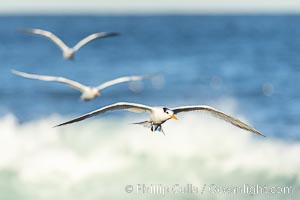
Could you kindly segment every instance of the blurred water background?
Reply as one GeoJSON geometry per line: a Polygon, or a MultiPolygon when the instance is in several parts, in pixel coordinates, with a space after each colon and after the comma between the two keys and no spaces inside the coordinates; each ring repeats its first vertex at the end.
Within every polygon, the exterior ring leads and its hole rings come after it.
{"type": "MultiPolygon", "coordinates": [[[[299,94],[300,56],[300,15],[259,15],[245,16],[241,15],[133,16],[28,16],[0,16],[0,112],[1,116],[0,123],[0,199],[86,199],[119,198],[124,199],[141,198],[140,194],[127,194],[124,190],[125,185],[141,183],[163,184],[190,183],[199,186],[215,184],[231,187],[245,184],[275,186],[290,186],[294,188],[294,194],[276,194],[236,195],[204,193],[206,199],[230,199],[234,198],[271,199],[295,199],[299,196],[300,176],[299,143],[300,115],[299,94]],[[129,123],[141,121],[140,116],[123,112],[107,114],[102,117],[63,128],[52,129],[52,126],[76,116],[118,101],[125,101],[155,105],[173,106],[199,104],[207,104],[227,112],[246,121],[265,134],[267,138],[253,136],[221,121],[199,113],[179,115],[181,121],[165,123],[166,138],[159,134],[149,134],[149,130],[129,123]],[[165,79],[146,80],[141,83],[142,91],[135,93],[128,89],[128,83],[103,90],[101,97],[89,102],[79,101],[79,92],[60,84],[26,79],[10,74],[11,69],[46,75],[63,76],[92,86],[120,76],[160,72],[165,79]],[[53,32],[71,46],[87,35],[98,31],[119,32],[121,36],[93,41],[82,48],[72,61],[63,60],[60,51],[56,45],[42,37],[23,34],[15,31],[24,28],[42,28],[53,32]]],[[[191,194],[165,196],[171,199],[199,199],[203,196],[191,194]]],[[[142,195],[148,199],[162,198],[159,194],[142,195]]]]}

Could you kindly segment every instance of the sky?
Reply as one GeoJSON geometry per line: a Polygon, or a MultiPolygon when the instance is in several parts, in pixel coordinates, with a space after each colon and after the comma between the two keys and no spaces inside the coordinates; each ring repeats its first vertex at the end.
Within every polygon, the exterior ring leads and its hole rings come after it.
{"type": "Polygon", "coordinates": [[[85,13],[97,13],[95,14],[108,13],[229,13],[233,12],[242,13],[246,12],[268,13],[272,12],[291,13],[300,13],[300,0],[0,0],[1,5],[0,10],[0,14],[11,13],[66,13],[64,12],[76,13],[80,12],[85,13]]]}

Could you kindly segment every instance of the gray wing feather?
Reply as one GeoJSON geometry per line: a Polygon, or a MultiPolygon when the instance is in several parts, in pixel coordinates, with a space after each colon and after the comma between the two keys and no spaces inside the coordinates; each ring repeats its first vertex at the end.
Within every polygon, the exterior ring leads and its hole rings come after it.
{"type": "Polygon", "coordinates": [[[119,35],[118,33],[110,32],[111,33],[107,32],[98,32],[100,33],[95,33],[88,36],[83,39],[76,44],[73,48],[74,51],[78,51],[80,48],[93,40],[101,38],[115,36],[119,35]]]}
{"type": "Polygon", "coordinates": [[[153,78],[151,77],[158,75],[156,74],[151,74],[147,75],[133,76],[130,76],[120,77],[106,82],[101,84],[102,85],[97,86],[97,89],[100,90],[104,89],[105,88],[109,87],[113,85],[119,84],[124,82],[137,81],[149,78],[153,78]]]}
{"type": "Polygon", "coordinates": [[[141,104],[130,103],[124,102],[120,102],[118,103],[112,104],[101,108],[86,114],[71,120],[55,126],[56,127],[65,125],[77,122],[91,117],[99,114],[104,113],[108,111],[121,110],[125,110],[133,112],[152,112],[152,108],[141,104]]]}
{"type": "Polygon", "coordinates": [[[17,30],[20,32],[28,33],[33,34],[40,35],[45,37],[49,39],[55,43],[62,51],[64,51],[70,48],[60,39],[55,35],[52,33],[48,31],[40,29],[24,29],[22,30],[17,30]]]}
{"type": "Polygon", "coordinates": [[[27,73],[18,71],[16,70],[12,70],[12,74],[13,73],[19,76],[27,78],[40,80],[47,81],[51,81],[63,83],[68,85],[69,86],[82,92],[88,88],[88,87],[81,84],[75,81],[62,77],[46,76],[42,75],[32,74],[27,73]]]}
{"type": "Polygon", "coordinates": [[[179,107],[172,109],[175,115],[176,114],[182,112],[196,111],[205,112],[206,112],[218,118],[226,121],[240,128],[254,133],[265,137],[265,135],[264,135],[252,127],[241,121],[225,113],[208,106],[202,105],[198,105],[200,106],[187,106],[179,107]]]}

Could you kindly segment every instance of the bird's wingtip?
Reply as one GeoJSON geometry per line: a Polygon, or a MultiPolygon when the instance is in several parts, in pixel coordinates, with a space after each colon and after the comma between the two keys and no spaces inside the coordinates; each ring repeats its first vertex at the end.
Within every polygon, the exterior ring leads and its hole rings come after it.
{"type": "Polygon", "coordinates": [[[267,137],[267,136],[257,131],[255,132],[258,136],[259,135],[263,137],[267,137]]]}
{"type": "Polygon", "coordinates": [[[11,69],[11,73],[14,74],[18,74],[20,72],[14,69],[11,69]]]}
{"type": "Polygon", "coordinates": [[[160,73],[150,73],[148,74],[133,76],[136,77],[139,79],[153,79],[154,78],[163,75],[160,73]]]}
{"type": "Polygon", "coordinates": [[[117,32],[111,32],[110,35],[113,36],[117,36],[122,34],[118,32],[117,32]]]}
{"type": "Polygon", "coordinates": [[[66,124],[64,122],[63,124],[59,124],[52,127],[53,128],[61,127],[62,126],[66,124]]]}

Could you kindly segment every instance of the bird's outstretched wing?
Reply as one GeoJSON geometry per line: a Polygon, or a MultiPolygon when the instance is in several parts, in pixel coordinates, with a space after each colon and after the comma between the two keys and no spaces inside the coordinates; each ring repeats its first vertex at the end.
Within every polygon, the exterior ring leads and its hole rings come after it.
{"type": "Polygon", "coordinates": [[[102,113],[104,113],[108,111],[121,110],[125,110],[133,112],[139,112],[137,113],[144,112],[152,112],[152,108],[148,106],[140,104],[131,103],[125,102],[117,102],[119,103],[112,104],[101,108],[76,118],[71,120],[55,126],[56,127],[65,125],[80,121],[102,113]]]}
{"type": "Polygon", "coordinates": [[[265,137],[265,135],[264,135],[252,127],[241,121],[225,113],[208,106],[202,105],[198,105],[200,106],[186,106],[174,108],[172,109],[175,115],[176,114],[182,112],[196,111],[205,112],[206,112],[212,115],[228,122],[240,128],[257,134],[265,137]]]}
{"type": "Polygon", "coordinates": [[[101,84],[98,86],[97,87],[98,90],[102,90],[103,89],[111,86],[114,85],[125,82],[136,81],[142,80],[144,79],[153,78],[151,77],[158,75],[156,74],[150,74],[148,75],[134,76],[130,76],[120,77],[106,82],[101,84]]]}
{"type": "Polygon", "coordinates": [[[80,48],[88,43],[93,40],[106,37],[116,36],[120,34],[119,33],[111,32],[98,32],[100,33],[95,33],[88,36],[83,39],[76,44],[73,48],[74,51],[78,51],[80,48]]]}
{"type": "Polygon", "coordinates": [[[42,75],[32,74],[27,73],[18,71],[16,70],[12,70],[12,73],[22,77],[33,79],[41,80],[46,81],[51,81],[63,83],[68,85],[69,86],[82,92],[88,89],[88,87],[77,82],[69,79],[64,78],[64,77],[46,76],[42,75]]]}
{"type": "Polygon", "coordinates": [[[40,29],[22,29],[17,31],[20,32],[34,34],[43,36],[51,40],[63,51],[65,51],[69,49],[69,47],[60,39],[55,35],[52,33],[48,31],[40,29]]]}

